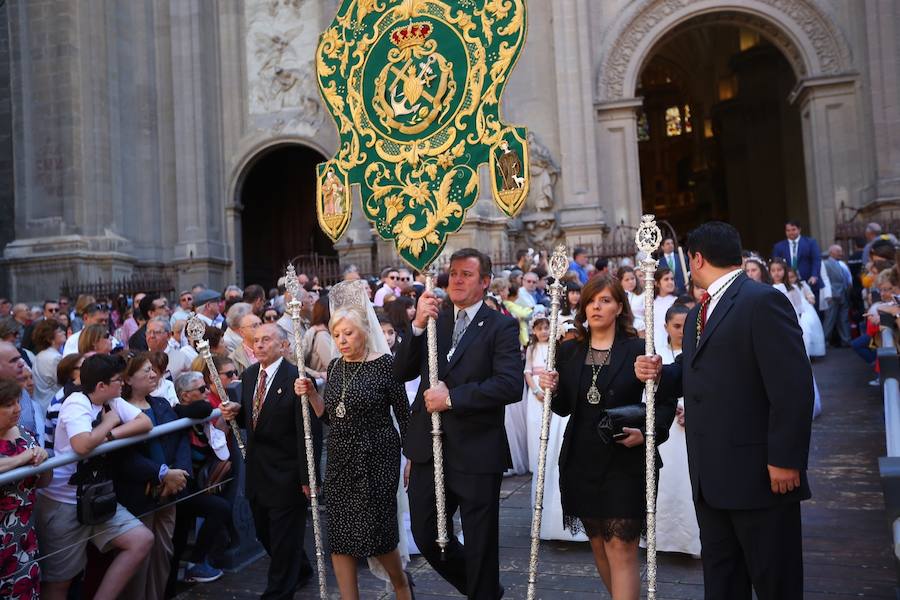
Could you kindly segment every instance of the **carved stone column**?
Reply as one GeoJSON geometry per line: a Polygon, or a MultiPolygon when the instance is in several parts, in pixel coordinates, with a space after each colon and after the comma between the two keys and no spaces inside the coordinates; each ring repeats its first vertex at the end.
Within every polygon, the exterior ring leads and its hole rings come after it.
{"type": "Polygon", "coordinates": [[[810,232],[824,244],[833,239],[837,208],[842,204],[857,206],[863,183],[864,164],[860,149],[859,129],[857,125],[856,80],[855,76],[837,76],[800,80],[791,96],[791,100],[799,104],[802,121],[807,184],[810,212],[810,232]]]}
{"type": "Polygon", "coordinates": [[[631,98],[619,101],[599,104],[595,107],[598,121],[598,149],[597,162],[600,168],[600,178],[603,190],[601,201],[608,211],[610,223],[635,225],[639,223],[642,209],[637,133],[637,109],[641,107],[643,101],[639,98],[631,98]]]}

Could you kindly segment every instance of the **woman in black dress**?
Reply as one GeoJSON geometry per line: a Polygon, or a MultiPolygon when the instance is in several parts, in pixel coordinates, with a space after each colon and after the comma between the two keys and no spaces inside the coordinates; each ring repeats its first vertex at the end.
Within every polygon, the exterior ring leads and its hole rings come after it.
{"type": "MultiPolygon", "coordinates": [[[[644,340],[637,337],[632,325],[633,319],[626,293],[615,277],[594,277],[583,287],[576,319],[577,338],[560,344],[556,360],[556,370],[541,375],[541,386],[558,390],[552,400],[552,411],[561,416],[571,416],[566,429],[559,459],[561,496],[565,526],[573,532],[583,529],[588,535],[598,571],[607,589],[615,600],[638,600],[640,593],[638,546],[646,517],[644,436],[641,428],[625,428],[622,438],[606,444],[597,432],[597,422],[607,409],[641,404],[644,384],[636,378],[632,367],[637,357],[644,354],[644,340]]],[[[656,443],[664,442],[675,414],[675,399],[662,388],[656,394],[656,443]]],[[[661,464],[657,453],[658,469],[661,464]]]]}
{"type": "Polygon", "coordinates": [[[398,600],[412,599],[411,583],[403,569],[398,549],[399,535],[397,508],[401,440],[391,418],[392,408],[402,435],[408,423],[409,405],[404,385],[393,377],[393,359],[384,340],[378,322],[370,323],[364,308],[352,306],[333,310],[329,329],[341,356],[331,361],[327,375],[328,384],[322,398],[308,378],[297,379],[295,390],[298,395],[308,394],[315,413],[331,426],[328,438],[324,493],[327,498],[328,536],[335,573],[343,600],[357,600],[359,596],[357,580],[357,558],[374,557],[387,573],[398,600]]]}

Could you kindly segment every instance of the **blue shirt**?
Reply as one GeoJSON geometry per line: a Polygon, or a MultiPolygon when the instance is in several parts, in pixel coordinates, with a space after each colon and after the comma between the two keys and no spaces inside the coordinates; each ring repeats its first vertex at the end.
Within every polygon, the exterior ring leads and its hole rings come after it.
{"type": "Polygon", "coordinates": [[[580,265],[573,260],[569,265],[569,270],[575,272],[578,276],[581,284],[584,285],[588,282],[589,278],[587,273],[585,269],[580,265]]]}
{"type": "Polygon", "coordinates": [[[22,389],[20,400],[21,414],[19,421],[19,426],[34,434],[42,447],[44,440],[44,422],[43,415],[40,414],[40,405],[32,400],[26,389],[22,389]]]}

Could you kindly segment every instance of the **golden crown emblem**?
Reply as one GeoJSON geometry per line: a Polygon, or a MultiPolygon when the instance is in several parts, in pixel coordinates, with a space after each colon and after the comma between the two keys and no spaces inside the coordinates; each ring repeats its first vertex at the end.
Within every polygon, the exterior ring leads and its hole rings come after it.
{"type": "Polygon", "coordinates": [[[423,44],[432,32],[432,28],[430,24],[426,23],[409,23],[408,25],[394,29],[391,33],[390,39],[398,48],[402,49],[423,44]]]}

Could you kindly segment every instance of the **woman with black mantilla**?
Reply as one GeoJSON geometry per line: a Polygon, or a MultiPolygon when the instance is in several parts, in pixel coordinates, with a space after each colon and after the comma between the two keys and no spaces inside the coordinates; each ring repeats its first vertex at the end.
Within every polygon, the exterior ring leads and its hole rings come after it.
{"type": "MultiPolygon", "coordinates": [[[[638,600],[640,592],[638,545],[646,517],[644,435],[641,427],[624,427],[622,437],[605,442],[597,432],[597,423],[607,410],[642,403],[643,383],[636,378],[632,367],[637,357],[644,354],[645,342],[638,337],[632,325],[633,319],[625,291],[615,277],[604,276],[591,279],[583,288],[576,318],[576,339],[561,343],[557,354],[556,370],[541,375],[541,386],[558,391],[552,398],[552,411],[561,416],[571,416],[565,434],[559,460],[564,525],[573,532],[584,529],[588,535],[598,571],[607,589],[615,600],[638,600]]],[[[658,444],[664,442],[675,414],[675,399],[663,389],[656,393],[656,439],[658,444]]],[[[657,469],[662,465],[657,452],[657,469]]]]}

